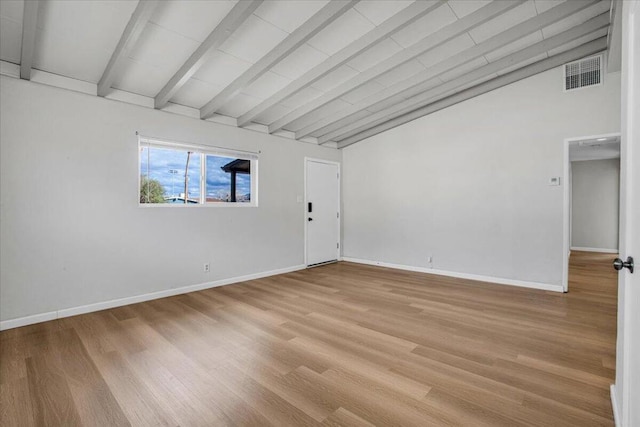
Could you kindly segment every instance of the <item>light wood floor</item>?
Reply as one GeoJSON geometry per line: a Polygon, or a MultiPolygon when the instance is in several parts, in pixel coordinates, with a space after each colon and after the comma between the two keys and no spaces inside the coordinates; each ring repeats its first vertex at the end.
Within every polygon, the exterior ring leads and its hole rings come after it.
{"type": "Polygon", "coordinates": [[[608,387],[614,378],[616,310],[616,276],[610,265],[613,255],[573,253],[569,295],[342,263],[5,331],[0,334],[0,425],[175,426],[272,425],[276,426],[463,425],[470,426],[561,425],[613,425],[608,387]]]}

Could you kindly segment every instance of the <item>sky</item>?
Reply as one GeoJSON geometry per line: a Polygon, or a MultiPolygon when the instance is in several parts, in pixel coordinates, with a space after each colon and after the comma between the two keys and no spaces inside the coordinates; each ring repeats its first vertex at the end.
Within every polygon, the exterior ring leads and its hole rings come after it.
{"type": "MultiPolygon", "coordinates": [[[[150,147],[141,147],[140,164],[140,174],[160,182],[164,188],[166,196],[184,194],[184,173],[186,165],[187,151],[150,147]],[[172,174],[172,170],[177,172],[172,174]]],[[[208,197],[226,198],[230,190],[230,175],[219,168],[235,159],[234,158],[206,155],[206,193],[208,197]]],[[[188,175],[189,179],[189,196],[196,198],[200,193],[200,161],[202,154],[198,153],[192,153],[190,158],[188,175]]],[[[236,195],[250,194],[251,190],[250,175],[238,174],[236,180],[236,195]]]]}

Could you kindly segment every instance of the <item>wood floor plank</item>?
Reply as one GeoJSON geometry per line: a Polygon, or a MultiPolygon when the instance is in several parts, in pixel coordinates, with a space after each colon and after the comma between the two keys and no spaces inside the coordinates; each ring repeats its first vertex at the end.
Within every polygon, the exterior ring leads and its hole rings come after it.
{"type": "MultiPolygon", "coordinates": [[[[228,364],[275,394],[292,405],[298,408],[310,417],[317,421],[322,421],[337,408],[314,392],[314,386],[303,378],[296,374],[296,369],[304,365],[300,365],[294,369],[282,375],[276,368],[278,362],[271,361],[259,364],[251,363],[247,363],[246,358],[238,358],[238,360],[231,361],[228,364]]],[[[250,359],[254,355],[249,355],[250,359]]]]}
{"type": "Polygon", "coordinates": [[[82,425],[75,403],[64,373],[53,354],[47,352],[42,354],[26,358],[27,373],[30,395],[30,406],[35,424],[39,426],[78,426],[82,425]]]}
{"type": "MultiPolygon", "coordinates": [[[[215,375],[224,385],[265,418],[271,425],[278,426],[285,425],[308,426],[314,426],[319,424],[306,409],[305,405],[295,406],[301,402],[288,396],[282,396],[278,393],[274,392],[253,379],[251,374],[256,374],[255,369],[248,372],[242,367],[238,368],[232,361],[215,370],[215,375]]],[[[263,369],[258,373],[263,375],[263,369]]]]}
{"type": "Polygon", "coordinates": [[[139,379],[137,374],[121,355],[116,351],[108,353],[95,355],[94,360],[97,366],[124,412],[128,420],[135,426],[174,426],[178,424],[166,409],[161,407],[150,389],[139,379]],[[137,402],[137,405],[130,405],[129,402],[137,402]]]}
{"type": "Polygon", "coordinates": [[[195,425],[199,426],[214,425],[226,426],[232,424],[221,409],[211,400],[210,395],[218,390],[214,387],[207,387],[211,381],[199,367],[182,357],[174,358],[168,363],[164,362],[161,358],[166,357],[159,352],[150,352],[146,351],[128,356],[127,359],[133,370],[144,383],[153,393],[153,397],[161,407],[169,409],[172,417],[181,425],[195,425]],[[198,381],[205,378],[209,381],[198,381]]]}
{"type": "Polygon", "coordinates": [[[342,262],[319,267],[0,332],[0,426],[58,425],[215,426],[369,426],[374,425],[613,426],[609,387],[615,375],[617,276],[611,265],[613,254],[572,252],[568,294],[563,294],[342,262]]]}
{"type": "Polygon", "coordinates": [[[315,385],[318,393],[323,395],[323,399],[330,401],[338,407],[344,407],[361,418],[376,425],[432,426],[447,424],[430,414],[424,413],[416,408],[417,403],[410,405],[404,402],[385,399],[375,390],[370,389],[361,384],[344,380],[336,381],[334,377],[322,375],[303,367],[297,368],[296,372],[310,383],[315,385]]]}
{"type": "Polygon", "coordinates": [[[0,384],[0,424],[10,426],[35,426],[34,413],[30,400],[28,380],[26,376],[14,380],[11,382],[7,382],[0,384]]]}
{"type": "Polygon", "coordinates": [[[130,426],[130,423],[115,399],[110,388],[96,367],[93,360],[88,354],[75,330],[71,329],[66,329],[54,334],[55,346],[60,349],[59,357],[61,367],[73,398],[79,417],[84,425],[130,426]]]}
{"type": "Polygon", "coordinates": [[[326,361],[326,364],[341,367],[351,372],[359,373],[364,376],[368,375],[383,383],[385,387],[390,388],[414,398],[420,399],[428,393],[431,387],[428,385],[389,371],[378,364],[368,360],[360,354],[352,354],[347,351],[342,350],[334,346],[329,346],[322,342],[312,339],[304,337],[297,337],[289,341],[300,349],[304,349],[326,361]]]}
{"type": "Polygon", "coordinates": [[[375,425],[361,418],[349,411],[344,408],[340,407],[335,411],[327,418],[323,421],[323,425],[333,427],[374,427],[375,425]]]}
{"type": "Polygon", "coordinates": [[[468,425],[494,427],[495,426],[513,427],[523,425],[522,423],[510,417],[501,411],[476,403],[470,402],[439,389],[433,389],[425,399],[425,400],[431,407],[436,408],[441,412],[455,414],[457,425],[468,425]]]}

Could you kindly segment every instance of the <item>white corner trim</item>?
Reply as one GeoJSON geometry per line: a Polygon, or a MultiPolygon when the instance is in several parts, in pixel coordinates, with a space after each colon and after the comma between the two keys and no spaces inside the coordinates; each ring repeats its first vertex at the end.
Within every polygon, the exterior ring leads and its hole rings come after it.
{"type": "Polygon", "coordinates": [[[351,262],[397,269],[416,272],[452,277],[498,284],[516,286],[544,290],[558,292],[563,292],[563,287],[559,285],[525,281],[473,274],[447,271],[429,268],[412,266],[376,261],[347,257],[342,257],[343,261],[351,262]]]}
{"type": "Polygon", "coordinates": [[[613,413],[614,419],[614,425],[617,427],[622,427],[622,425],[620,415],[620,409],[617,402],[616,392],[616,388],[615,384],[611,384],[610,389],[610,395],[613,413]]]}
{"type": "Polygon", "coordinates": [[[48,72],[35,69],[32,69],[32,73],[31,82],[47,85],[82,93],[90,95],[97,96],[97,85],[92,83],[48,72]]]}
{"type": "Polygon", "coordinates": [[[618,254],[619,250],[617,249],[600,248],[584,247],[577,247],[571,246],[571,250],[579,251],[594,252],[607,253],[618,254]]]}
{"type": "Polygon", "coordinates": [[[305,269],[306,265],[297,265],[289,267],[246,275],[193,285],[170,289],[139,295],[79,306],[18,318],[0,321],[0,331],[52,320],[98,311],[151,300],[222,286],[272,276],[288,273],[305,269]]]}
{"type": "MultiPolygon", "coordinates": [[[[41,84],[97,97],[97,84],[92,83],[36,69],[32,69],[33,74],[30,82],[41,84]]],[[[150,109],[154,109],[154,98],[136,94],[112,88],[109,94],[103,98],[113,101],[117,101],[150,109]]],[[[168,103],[166,107],[159,110],[165,112],[189,117],[194,119],[201,120],[199,110],[173,103],[168,103]]],[[[0,59],[0,75],[20,79],[20,66],[0,59]]],[[[237,118],[215,114],[211,118],[204,120],[207,121],[237,128],[237,118]]],[[[252,123],[252,125],[245,128],[249,131],[268,134],[268,126],[252,123]]],[[[284,131],[271,134],[275,136],[295,141],[295,132],[284,131]]],[[[316,137],[306,137],[296,141],[319,145],[316,137]]],[[[337,145],[326,145],[322,146],[329,149],[337,149],[337,145]]]]}
{"type": "Polygon", "coordinates": [[[174,103],[168,102],[166,106],[163,109],[163,111],[170,112],[176,114],[182,115],[196,119],[200,120],[199,110],[195,108],[189,107],[174,103]]]}
{"type": "Polygon", "coordinates": [[[153,98],[142,95],[132,93],[117,89],[111,88],[108,93],[104,98],[108,99],[122,102],[147,108],[154,108],[154,103],[153,98]]]}

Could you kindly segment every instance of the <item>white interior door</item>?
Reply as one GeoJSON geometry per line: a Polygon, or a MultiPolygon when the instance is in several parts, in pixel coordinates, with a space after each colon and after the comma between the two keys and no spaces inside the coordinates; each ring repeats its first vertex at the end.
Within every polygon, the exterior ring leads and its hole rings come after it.
{"type": "Polygon", "coordinates": [[[627,268],[622,268],[619,273],[618,321],[616,382],[612,395],[617,425],[625,427],[640,426],[640,274],[637,263],[640,258],[640,81],[638,77],[640,73],[640,3],[636,1],[623,1],[622,32],[623,36],[622,55],[622,128],[621,151],[621,205],[620,228],[620,261],[627,261],[627,257],[636,257],[634,274],[627,268]]]}
{"type": "Polygon", "coordinates": [[[305,193],[306,205],[305,219],[306,223],[306,265],[313,265],[337,260],[339,252],[339,220],[339,168],[337,164],[306,159],[306,189],[305,193]]]}

